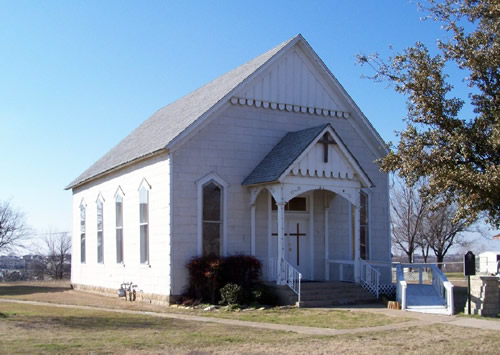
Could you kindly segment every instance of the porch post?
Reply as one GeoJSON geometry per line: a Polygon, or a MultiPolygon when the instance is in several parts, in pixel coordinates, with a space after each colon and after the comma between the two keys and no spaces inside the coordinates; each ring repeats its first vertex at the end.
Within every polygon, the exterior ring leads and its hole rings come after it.
{"type": "Polygon", "coordinates": [[[278,251],[277,266],[278,270],[277,275],[277,285],[281,285],[284,278],[282,265],[282,261],[284,258],[284,217],[285,219],[284,209],[285,203],[280,201],[277,205],[277,217],[278,231],[277,229],[278,237],[278,251]]]}
{"type": "Polygon", "coordinates": [[[324,215],[324,219],[325,237],[324,241],[325,265],[325,280],[329,281],[330,279],[330,269],[328,261],[329,257],[329,217],[328,219],[329,212],[329,208],[325,201],[324,215]]]}
{"type": "Polygon", "coordinates": [[[358,203],[354,207],[354,223],[355,241],[354,266],[354,270],[355,282],[358,283],[360,282],[360,226],[360,214],[359,201],[359,197],[357,198],[358,203]]]}
{"type": "Polygon", "coordinates": [[[254,256],[255,256],[255,216],[255,211],[256,209],[255,204],[252,204],[251,207],[251,255],[254,256]]]}

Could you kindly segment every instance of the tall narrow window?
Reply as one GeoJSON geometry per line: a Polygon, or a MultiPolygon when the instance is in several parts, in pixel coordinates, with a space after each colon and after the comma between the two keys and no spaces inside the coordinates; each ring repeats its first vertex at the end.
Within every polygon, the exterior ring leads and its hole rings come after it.
{"type": "Polygon", "coordinates": [[[80,245],[81,263],[85,263],[86,261],[86,209],[84,204],[80,204],[80,245]]]}
{"type": "Polygon", "coordinates": [[[360,192],[360,257],[365,260],[369,259],[369,226],[368,205],[368,196],[365,192],[360,192]]]}
{"type": "Polygon", "coordinates": [[[123,198],[119,193],[116,197],[115,201],[116,221],[116,263],[123,263],[123,206],[123,198]]]}
{"type": "Polygon", "coordinates": [[[214,255],[219,256],[221,247],[222,219],[222,211],[221,207],[222,203],[222,188],[212,181],[203,186],[203,197],[202,206],[203,210],[202,215],[202,251],[203,255],[214,255]]]}
{"type": "Polygon", "coordinates": [[[101,198],[98,198],[97,203],[97,262],[100,263],[104,263],[104,251],[103,228],[103,202],[101,198]]]}
{"type": "Polygon", "coordinates": [[[144,264],[149,264],[149,190],[145,187],[141,187],[140,192],[140,262],[144,264]]]}

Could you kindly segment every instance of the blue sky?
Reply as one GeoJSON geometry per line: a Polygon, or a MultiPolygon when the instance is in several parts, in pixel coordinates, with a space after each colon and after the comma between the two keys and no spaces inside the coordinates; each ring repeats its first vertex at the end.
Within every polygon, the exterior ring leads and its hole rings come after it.
{"type": "Polygon", "coordinates": [[[303,35],[356,102],[385,140],[395,141],[394,130],[403,128],[402,119],[405,115],[405,100],[383,84],[376,84],[360,76],[371,73],[369,69],[355,64],[355,54],[378,52],[387,57],[390,44],[398,51],[418,41],[433,45],[442,34],[437,23],[421,20],[416,4],[405,0],[290,1],[44,1],[2,0],[0,4],[0,149],[1,153],[0,200],[9,199],[25,212],[28,224],[39,233],[50,228],[69,232],[71,224],[71,192],[62,190],[65,186],[158,109],[299,33],[303,35]]]}

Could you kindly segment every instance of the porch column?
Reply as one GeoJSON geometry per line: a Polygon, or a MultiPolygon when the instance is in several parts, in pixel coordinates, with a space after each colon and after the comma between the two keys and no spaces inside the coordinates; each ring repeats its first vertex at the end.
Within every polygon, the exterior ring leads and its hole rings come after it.
{"type": "MultiPolygon", "coordinates": [[[[355,244],[354,246],[355,250],[354,255],[355,260],[354,261],[354,272],[355,282],[358,283],[360,282],[360,226],[360,212],[359,203],[356,205],[354,205],[354,240],[355,244]]],[[[359,197],[358,200],[359,202],[359,197]]]]}
{"type": "Polygon", "coordinates": [[[325,201],[324,216],[324,229],[325,227],[324,245],[325,251],[324,249],[325,255],[325,277],[324,275],[325,280],[329,281],[330,279],[330,266],[328,262],[329,256],[329,217],[328,219],[329,213],[329,208],[326,204],[326,202],[325,201]]]}
{"type": "Polygon", "coordinates": [[[256,209],[255,204],[252,204],[251,207],[251,255],[254,256],[255,256],[255,228],[256,230],[255,221],[255,211],[256,209]]]}
{"type": "Polygon", "coordinates": [[[277,268],[278,272],[277,273],[277,284],[280,285],[282,284],[284,278],[282,265],[282,261],[284,258],[284,220],[285,216],[284,209],[285,203],[281,202],[277,204],[277,220],[278,228],[277,232],[278,236],[278,249],[277,268]]]}

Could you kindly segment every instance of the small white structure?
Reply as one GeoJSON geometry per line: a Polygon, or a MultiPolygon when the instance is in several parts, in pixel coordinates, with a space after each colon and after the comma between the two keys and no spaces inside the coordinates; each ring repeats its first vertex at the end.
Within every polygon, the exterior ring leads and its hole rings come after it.
{"type": "Polygon", "coordinates": [[[147,299],[167,302],[182,293],[187,283],[186,263],[194,256],[213,254],[218,255],[249,254],[262,261],[265,279],[283,284],[291,274],[310,280],[348,280],[361,283],[380,277],[380,283],[390,283],[391,243],[389,221],[389,191],[388,176],[380,170],[375,161],[389,153],[384,142],[352,99],[302,36],[298,35],[165,107],[158,111],[66,187],[73,191],[73,220],[72,283],[77,287],[104,291],[116,290],[123,281],[136,283],[147,299]],[[371,262],[377,262],[380,273],[369,266],[371,262]]]}
{"type": "Polygon", "coordinates": [[[500,251],[489,251],[479,254],[479,271],[480,273],[491,274],[497,274],[497,264],[499,260],[500,262],[500,251]]]}

